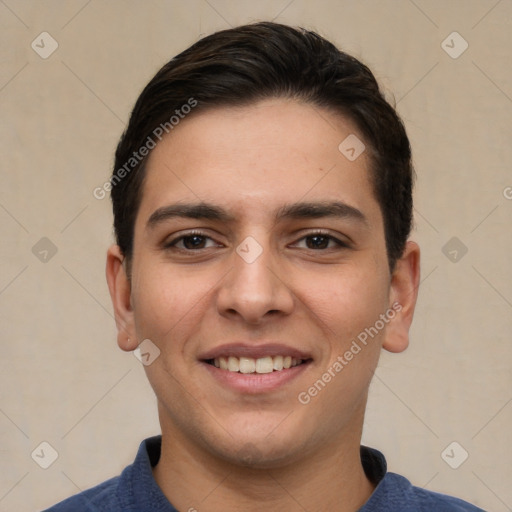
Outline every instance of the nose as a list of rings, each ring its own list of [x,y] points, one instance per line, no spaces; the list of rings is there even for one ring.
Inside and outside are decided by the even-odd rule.
[[[292,312],[294,304],[293,295],[282,273],[282,266],[275,255],[272,255],[268,244],[264,245],[257,244],[253,243],[239,246],[238,250],[233,256],[233,267],[226,275],[222,282],[217,298],[217,307],[220,315],[232,319],[238,318],[246,323],[256,325],[264,323],[268,317],[286,316]],[[254,258],[261,250],[261,254]]]

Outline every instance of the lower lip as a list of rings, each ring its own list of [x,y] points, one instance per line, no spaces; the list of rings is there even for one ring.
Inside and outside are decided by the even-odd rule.
[[[223,386],[247,394],[257,394],[274,391],[282,387],[303,373],[309,365],[309,362],[303,363],[297,366],[269,373],[261,374],[254,373],[250,374],[244,374],[237,372],[233,372],[218,368],[206,362],[202,363],[213,378]]]

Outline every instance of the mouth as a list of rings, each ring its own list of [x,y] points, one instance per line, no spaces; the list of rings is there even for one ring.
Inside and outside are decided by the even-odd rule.
[[[313,361],[312,354],[281,343],[269,343],[256,345],[247,343],[235,343],[222,345],[200,354],[198,358],[203,367],[214,381],[222,387],[246,395],[258,395],[287,388],[306,371]]]
[[[222,370],[235,373],[246,374],[266,374],[276,372],[280,372],[291,368],[309,363],[312,359],[304,359],[298,358],[288,355],[278,355],[274,356],[267,356],[258,358],[229,356],[225,357],[218,357],[205,360],[204,362]]]

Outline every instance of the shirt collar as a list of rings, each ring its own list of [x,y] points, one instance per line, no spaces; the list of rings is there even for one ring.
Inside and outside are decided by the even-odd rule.
[[[130,489],[131,499],[143,510],[159,512],[177,512],[164,495],[153,476],[152,469],[159,462],[161,451],[161,434],[144,440],[140,446],[134,464],[127,469],[132,469],[130,473],[124,472],[121,478],[128,479],[126,487]],[[362,465],[368,479],[376,486],[382,481],[387,471],[387,465],[385,457],[380,451],[361,445],[360,452]]]

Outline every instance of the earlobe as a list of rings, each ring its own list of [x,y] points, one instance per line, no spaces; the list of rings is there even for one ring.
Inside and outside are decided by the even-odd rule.
[[[113,306],[118,334],[117,337],[119,347],[124,350],[131,351],[137,348],[138,344],[134,325],[133,310],[131,304],[131,285],[127,275],[124,263],[125,258],[118,245],[112,245],[107,252],[106,271],[106,277]]]
[[[383,344],[383,348],[391,352],[402,352],[407,348],[409,341],[409,331],[413,317],[417,298],[420,275],[420,250],[418,245],[414,242],[408,240],[402,256],[397,262],[391,279],[390,294],[390,307],[396,311],[396,316],[391,320],[386,329]]]

